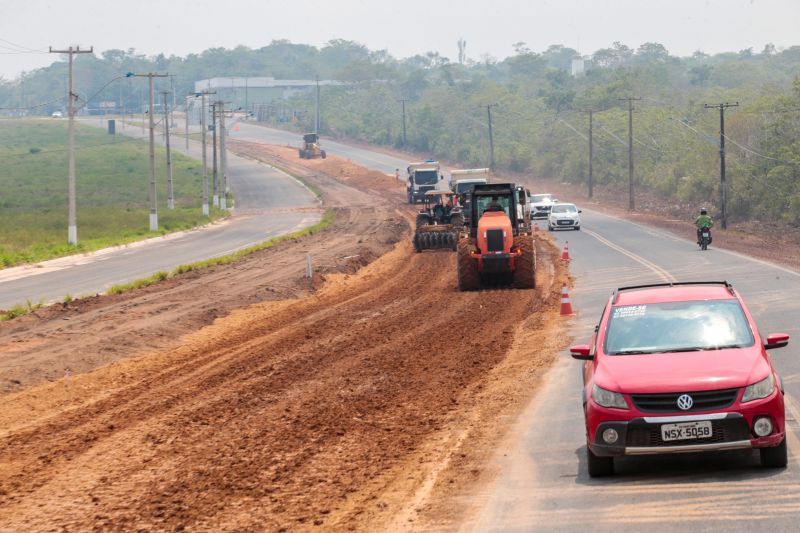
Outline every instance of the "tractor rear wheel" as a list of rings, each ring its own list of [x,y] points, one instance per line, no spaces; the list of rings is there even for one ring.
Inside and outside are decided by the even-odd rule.
[[[416,215],[415,226],[418,229],[424,226],[426,226],[430,224],[430,219],[427,214],[421,213],[420,213]]]
[[[456,213],[451,216],[450,223],[456,228],[460,228],[464,226],[465,219],[463,213],[458,212],[460,213]]]
[[[514,238],[514,246],[521,251],[521,255],[515,260],[515,270],[513,274],[513,282],[515,287],[525,289],[535,288],[535,265],[536,259],[535,254],[534,241],[532,235],[520,235]]]
[[[464,237],[458,242],[457,251],[457,278],[459,290],[463,291],[476,290],[480,288],[480,277],[477,266],[477,261],[472,258],[470,254],[473,250],[473,246],[469,237]]]

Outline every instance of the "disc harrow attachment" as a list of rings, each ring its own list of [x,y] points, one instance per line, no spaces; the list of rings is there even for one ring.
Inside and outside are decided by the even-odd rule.
[[[443,226],[428,226],[420,228],[416,231],[412,238],[412,242],[416,252],[420,252],[424,250],[440,249],[457,250],[458,236],[457,231],[452,228],[446,228]]]

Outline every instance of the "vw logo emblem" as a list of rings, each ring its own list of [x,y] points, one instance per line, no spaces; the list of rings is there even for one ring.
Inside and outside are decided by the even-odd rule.
[[[693,405],[693,399],[689,394],[684,394],[679,396],[677,400],[677,406],[682,410],[690,410]]]

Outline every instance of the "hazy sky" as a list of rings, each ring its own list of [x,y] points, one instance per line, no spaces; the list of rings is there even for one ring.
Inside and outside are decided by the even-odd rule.
[[[521,41],[534,51],[541,51],[551,44],[565,44],[587,54],[618,41],[634,48],[647,41],[662,42],[673,55],[688,55],[699,49],[709,53],[739,50],[752,47],[759,52],[769,41],[779,48],[800,44],[800,0],[371,0],[40,0],[0,0],[0,75],[7,79],[14,78],[22,71],[48,65],[58,58],[46,53],[18,53],[19,49],[47,50],[49,46],[60,48],[75,44],[94,47],[96,51],[133,48],[147,55],[185,55],[212,47],[263,46],[276,38],[319,46],[336,37],[359,42],[373,49],[385,49],[398,58],[434,50],[454,61],[457,57],[457,40],[462,37],[467,41],[467,56],[478,60],[487,54],[500,59],[513,53],[512,44]]]

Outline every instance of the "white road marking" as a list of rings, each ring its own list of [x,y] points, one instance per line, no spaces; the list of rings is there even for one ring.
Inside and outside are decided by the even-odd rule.
[[[671,275],[668,271],[664,269],[644,258],[606,239],[593,231],[584,229],[585,233],[593,237],[603,244],[616,251],[630,258],[649,269],[665,282],[677,282],[677,279]]]
[[[790,452],[789,455],[799,467],[800,465],[800,438],[786,424],[785,433]],[[800,423],[800,409],[794,399],[787,394],[784,397],[784,403],[786,408],[790,413],[796,422]]]

